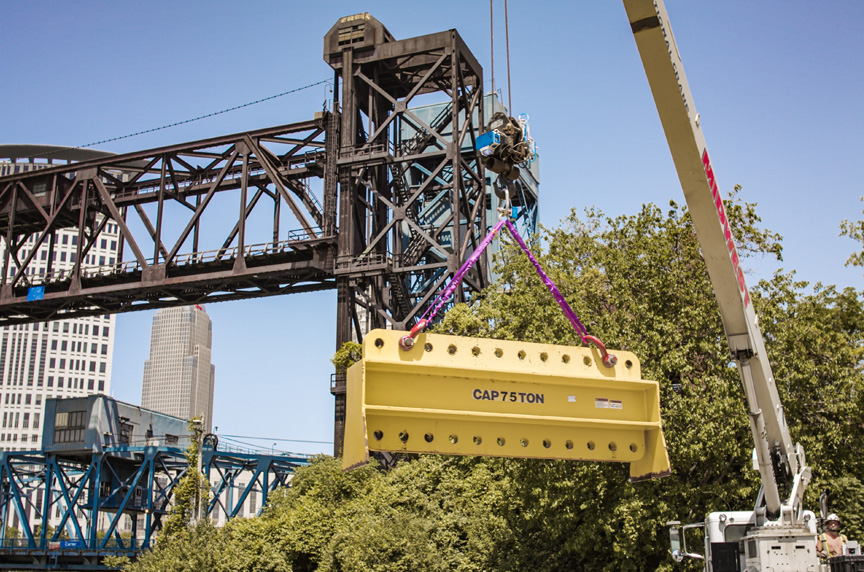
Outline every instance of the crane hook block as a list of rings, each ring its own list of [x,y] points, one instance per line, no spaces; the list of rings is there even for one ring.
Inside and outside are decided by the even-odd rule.
[[[420,333],[409,351],[399,347],[406,332],[379,329],[369,332],[363,340],[363,358],[348,369],[343,468],[350,469],[367,464],[370,451],[624,462],[629,463],[632,482],[670,475],[670,467],[659,412],[659,383],[641,379],[640,363],[633,353],[617,351],[618,361],[613,367],[604,367],[599,349]]]

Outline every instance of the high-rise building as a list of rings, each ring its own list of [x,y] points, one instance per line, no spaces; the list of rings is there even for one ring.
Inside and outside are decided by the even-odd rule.
[[[42,323],[16,325],[0,328],[0,450],[36,450],[41,448],[42,429],[45,401],[51,397],[78,397],[98,393],[110,393],[115,318],[112,314]],[[45,284],[71,271],[76,261],[78,236],[76,229],[62,229],[55,232],[54,250],[50,276],[48,270],[49,250],[47,244],[39,248],[32,262],[27,266],[27,275],[32,284]],[[51,166],[48,162],[3,160],[49,150],[53,160],[73,161],[105,154],[101,152],[80,153],[62,148],[37,146],[0,146],[0,175],[14,174]],[[82,262],[83,267],[107,267],[116,263],[119,240],[117,225],[112,223],[106,226]],[[36,236],[29,236],[21,245],[18,255],[21,261],[35,247]],[[0,243],[0,261],[4,260],[6,245],[4,239]],[[10,276],[16,271],[14,258],[10,257]]]
[[[211,364],[212,322],[203,307],[197,306],[170,308],[158,310],[153,319],[149,357],[144,366],[142,393],[142,407],[186,419],[203,416],[206,431],[210,431],[212,424],[213,398],[216,367]]]

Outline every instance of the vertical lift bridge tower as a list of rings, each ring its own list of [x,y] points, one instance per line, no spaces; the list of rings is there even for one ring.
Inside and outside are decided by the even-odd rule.
[[[487,232],[484,172],[474,153],[474,135],[483,125],[482,69],[455,29],[399,41],[374,17],[365,13],[341,18],[324,37],[324,59],[334,69],[335,97],[334,110],[341,106],[341,115],[333,114],[339,124],[328,127],[328,146],[333,146],[338,184],[339,232],[335,273],[338,293],[337,344],[360,339],[372,328],[410,329],[440,289],[472,253]],[[335,447],[339,455],[344,431],[345,382],[338,378],[331,388],[336,400]],[[483,264],[466,278],[456,297],[457,302],[488,284],[488,271]],[[428,123],[410,108],[444,101],[442,111]]]

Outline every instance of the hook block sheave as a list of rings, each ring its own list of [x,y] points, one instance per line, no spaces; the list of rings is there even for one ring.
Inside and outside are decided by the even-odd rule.
[[[399,341],[406,332],[391,330],[372,330],[363,340],[363,358],[347,371],[347,401],[343,464],[345,470],[367,464],[370,451],[621,462],[630,463],[630,479],[636,481],[670,475],[670,466],[661,424],[658,382],[642,380],[639,361],[634,354],[617,350],[618,362],[614,367],[604,367],[599,349],[421,333],[410,351],[400,348]]]

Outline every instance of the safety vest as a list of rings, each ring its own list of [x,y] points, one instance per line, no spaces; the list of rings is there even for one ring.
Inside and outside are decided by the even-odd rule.
[[[828,557],[832,557],[829,546],[827,533],[823,533],[819,535],[820,543],[821,541],[822,550]],[[841,541],[841,553],[836,555],[842,555],[842,552],[846,545],[847,541],[847,537],[840,533],[839,537]]]

